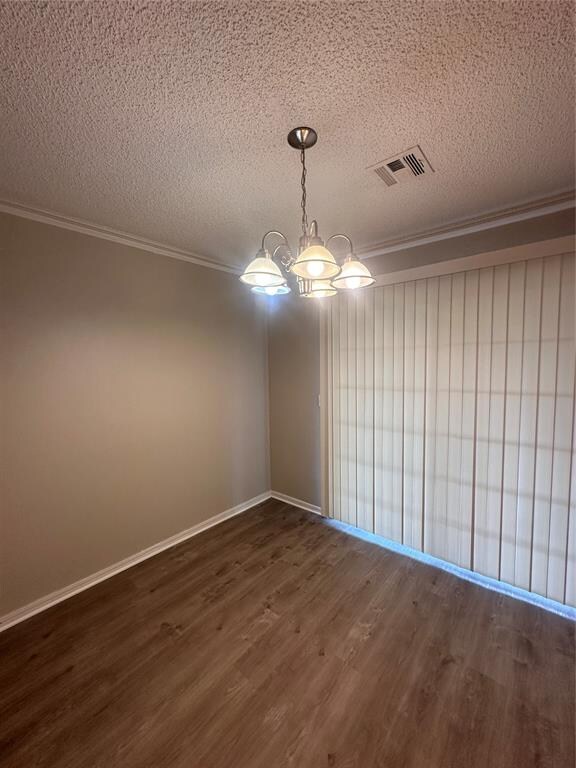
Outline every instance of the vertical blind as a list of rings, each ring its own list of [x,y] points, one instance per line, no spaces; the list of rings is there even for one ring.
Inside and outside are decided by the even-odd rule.
[[[349,296],[341,294],[331,304],[327,367],[329,394],[329,512],[330,516],[463,567],[571,605],[576,605],[576,469],[574,460],[575,316],[575,255],[569,253],[389,285]]]

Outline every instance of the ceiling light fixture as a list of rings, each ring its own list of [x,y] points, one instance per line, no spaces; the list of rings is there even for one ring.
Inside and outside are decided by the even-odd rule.
[[[371,286],[375,281],[367,267],[354,256],[352,242],[348,236],[341,234],[332,235],[325,243],[318,234],[318,225],[314,219],[309,225],[306,204],[306,182],[307,170],[305,160],[305,151],[314,146],[317,140],[317,132],[307,127],[298,127],[288,133],[288,142],[290,146],[300,151],[301,171],[301,223],[301,234],[296,259],[284,234],[277,230],[265,232],[260,249],[239,279],[251,286],[253,292],[274,295],[291,292],[286,276],[295,275],[298,295],[308,298],[321,298],[335,295],[338,290],[351,290]],[[335,238],[342,238],[347,241],[349,251],[341,267],[327,246]],[[282,241],[275,249],[272,256],[266,247],[266,240],[271,236],[280,237]],[[275,259],[280,251],[284,251],[277,264]]]
[[[259,287],[277,287],[283,285],[286,281],[279,267],[273,260],[269,252],[265,249],[264,244],[255,257],[250,263],[240,278],[241,281],[249,285]]]
[[[374,284],[375,280],[372,276],[368,268],[359,260],[354,257],[352,242],[348,236],[341,234],[336,234],[331,237],[328,242],[336,238],[342,238],[347,241],[349,248],[349,252],[342,266],[339,274],[332,280],[332,284],[338,289],[351,290],[364,287],[368,287]]]

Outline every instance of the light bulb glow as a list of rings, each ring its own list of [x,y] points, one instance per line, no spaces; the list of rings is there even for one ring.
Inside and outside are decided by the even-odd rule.
[[[306,266],[306,270],[309,276],[313,278],[317,278],[323,274],[324,268],[324,263],[317,261],[309,261]]]
[[[338,289],[351,290],[371,286],[375,281],[369,270],[363,263],[356,259],[350,259],[343,264],[341,272],[337,277],[332,280],[332,284]]]
[[[366,286],[364,286],[360,277],[349,277],[337,282],[334,286],[339,289],[351,290],[355,290]]]
[[[298,276],[306,279],[328,279],[339,274],[340,269],[333,256],[328,249],[317,243],[306,248],[301,252],[291,268],[291,271]]]

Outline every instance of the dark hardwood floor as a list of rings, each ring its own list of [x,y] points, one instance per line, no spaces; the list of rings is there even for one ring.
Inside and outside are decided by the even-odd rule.
[[[574,625],[565,619],[482,588],[329,527],[320,518],[272,500],[0,634],[0,765],[4,768],[56,767],[61,768],[324,768],[517,768],[574,766],[575,670]]]

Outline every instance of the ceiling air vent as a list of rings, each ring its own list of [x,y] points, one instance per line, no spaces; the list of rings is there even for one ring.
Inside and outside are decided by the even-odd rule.
[[[434,171],[419,145],[410,148],[399,154],[369,167],[368,170],[373,171],[390,187],[398,183],[405,183],[415,178],[433,173]]]

